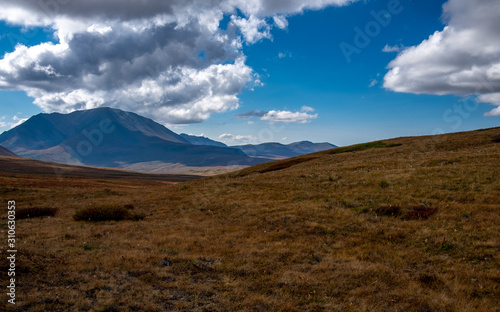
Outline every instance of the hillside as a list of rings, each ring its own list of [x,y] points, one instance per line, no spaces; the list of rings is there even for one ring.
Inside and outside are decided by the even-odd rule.
[[[476,131],[435,136],[399,138],[345,147],[263,164],[228,174],[175,184],[123,179],[101,179],[80,181],[76,178],[47,179],[34,176],[29,178],[2,174],[0,178],[2,196],[8,200],[16,200],[18,212],[27,207],[49,207],[59,209],[55,217],[21,219],[16,222],[19,253],[31,256],[18,258],[18,308],[24,311],[380,311],[497,311],[500,292],[500,254],[500,127]],[[92,207],[103,210],[110,205],[133,207],[133,211],[145,212],[145,220],[93,222],[75,221],[72,216],[78,211]],[[0,278],[6,281],[7,263],[3,261],[0,268]],[[7,231],[7,222],[2,222],[2,231]],[[5,309],[5,299],[0,306]]]
[[[76,166],[58,163],[47,162],[31,159],[16,158],[0,156],[0,176],[7,176],[19,178],[45,179],[44,178],[52,179],[56,178],[61,179],[72,179],[76,178],[95,179],[145,180],[173,182],[183,182],[196,179],[201,177],[194,175],[170,174],[148,174],[131,171],[114,169],[83,166]]]
[[[1,156],[18,157],[19,157],[19,156],[7,149],[2,146],[0,146],[0,156]]]
[[[99,108],[83,111],[78,111],[68,114],[38,114],[20,125],[0,135],[0,144],[23,157],[69,164],[107,167],[116,168],[127,168],[134,164],[141,164],[144,168],[150,163],[160,163],[164,165],[180,164],[187,166],[220,166],[233,165],[248,166],[266,161],[266,159],[257,159],[249,157],[237,149],[217,146],[195,145],[163,126],[151,120],[132,113],[110,108]]]

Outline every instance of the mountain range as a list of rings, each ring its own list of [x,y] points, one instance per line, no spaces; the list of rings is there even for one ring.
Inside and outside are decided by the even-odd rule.
[[[334,146],[328,143],[315,144],[310,142],[302,142],[286,145],[271,143],[230,147],[224,144],[205,137],[185,134],[177,134],[150,119],[132,113],[110,108],[97,108],[92,110],[77,111],[67,114],[52,113],[35,115],[22,124],[0,135],[0,145],[22,157],[69,164],[129,169],[143,171],[158,172],[157,168],[161,167],[163,172],[168,172],[171,166],[202,167],[246,167],[276,159],[333,148]]]

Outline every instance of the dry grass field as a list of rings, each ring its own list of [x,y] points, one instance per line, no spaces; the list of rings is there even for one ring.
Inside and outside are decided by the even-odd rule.
[[[55,216],[18,219],[17,224],[17,311],[358,311],[500,311],[500,128],[429,137],[400,138],[317,153],[269,163],[223,175],[179,183],[172,183],[150,179],[100,178],[80,176],[22,175],[18,173],[3,173],[0,177],[0,192],[3,208],[1,248],[5,256],[7,237],[7,200],[15,200],[18,211],[25,208],[57,208]],[[126,209],[144,217],[133,220],[93,222],[73,220],[75,213],[90,207],[99,209],[112,206]],[[8,265],[3,255],[0,270],[4,290]],[[0,310],[10,310],[6,294],[1,296]]]

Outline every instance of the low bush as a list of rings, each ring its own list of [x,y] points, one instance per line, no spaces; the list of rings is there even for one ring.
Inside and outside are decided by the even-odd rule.
[[[91,222],[108,221],[132,220],[136,221],[144,219],[146,215],[140,214],[132,214],[129,209],[122,206],[114,205],[107,205],[109,206],[90,207],[76,211],[72,218],[76,221],[93,221]]]
[[[404,219],[408,220],[427,219],[432,215],[436,213],[438,209],[433,207],[417,206],[416,206],[406,213],[406,215]]]
[[[401,209],[398,205],[394,206],[390,205],[392,206],[383,206],[376,209],[375,208],[375,213],[380,216],[392,216],[396,217],[401,215]]]
[[[30,218],[43,217],[47,216],[54,217],[58,210],[57,208],[38,207],[34,207],[32,208],[22,208],[16,209],[16,218],[19,219],[26,219]]]
[[[385,180],[381,180],[379,184],[381,188],[385,189],[386,188],[390,186],[389,182]]]

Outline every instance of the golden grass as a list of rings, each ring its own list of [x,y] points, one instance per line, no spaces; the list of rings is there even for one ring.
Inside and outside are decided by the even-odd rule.
[[[377,148],[339,153],[328,151],[262,165],[229,174],[176,184],[139,180],[20,177],[13,175],[0,177],[2,198],[16,201],[19,208],[42,206],[59,208],[56,217],[19,220],[17,225],[19,258],[18,267],[18,307],[20,311],[416,311],[498,311],[500,272],[499,264],[500,202],[500,144],[494,141],[500,136],[500,128],[433,137],[403,138],[383,141],[392,148]],[[148,214],[143,221],[75,222],[72,217],[76,210],[105,204],[130,205]],[[405,218],[415,207],[438,208],[429,218]],[[2,260],[1,279],[6,280],[6,262]],[[385,213],[392,207],[398,206],[400,213]],[[5,308],[6,299],[0,303],[0,308]],[[1,227],[5,234],[5,219]]]

